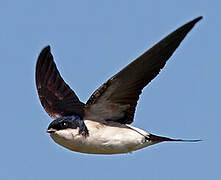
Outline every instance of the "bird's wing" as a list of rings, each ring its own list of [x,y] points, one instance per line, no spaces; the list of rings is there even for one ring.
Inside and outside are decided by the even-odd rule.
[[[198,17],[179,28],[173,32],[163,39],[142,55],[132,62],[111,78],[94,92],[87,102],[85,109],[85,119],[89,119],[97,121],[107,121],[109,120],[118,122],[124,124],[129,124],[133,122],[136,105],[143,88],[154,78],[158,75],[160,71],[184,38],[193,27],[202,17]]]
[[[42,105],[46,111],[51,117],[55,119],[62,116],[77,115],[81,116],[83,118],[84,107],[84,103],[83,103],[79,100],[77,96],[71,88],[65,83],[60,74],[53,59],[53,57],[50,51],[50,46],[46,46],[41,52],[38,58],[36,66],[36,85],[39,97]]]

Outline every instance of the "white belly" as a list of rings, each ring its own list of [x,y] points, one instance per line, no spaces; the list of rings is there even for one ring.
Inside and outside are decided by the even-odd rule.
[[[99,123],[94,121],[84,120],[85,124],[89,131],[89,137],[84,137],[78,134],[78,129],[73,129],[61,130],[57,132],[51,134],[52,139],[59,144],[73,151],[92,154],[111,154],[126,153],[134,151],[153,144],[153,143],[145,139],[144,135],[148,135],[148,133],[142,130],[133,127],[129,128],[128,126],[119,124],[105,125]]]

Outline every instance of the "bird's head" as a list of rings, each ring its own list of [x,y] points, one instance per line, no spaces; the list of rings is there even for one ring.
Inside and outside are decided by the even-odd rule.
[[[86,126],[85,126],[84,122],[79,116],[75,115],[71,116],[67,116],[59,118],[51,122],[48,127],[47,132],[51,134],[49,135],[53,138],[55,137],[64,139],[69,140],[67,139],[71,140],[74,137],[80,135],[84,136],[85,138],[88,134],[88,131]]]
[[[78,148],[79,144],[76,144],[76,142],[84,140],[88,135],[88,131],[86,126],[85,125],[83,120],[78,116],[66,116],[57,119],[51,122],[48,127],[47,132],[50,133],[51,138],[57,143],[71,150]]]
[[[48,133],[54,133],[61,130],[72,129],[77,129],[79,126],[78,120],[81,120],[77,118],[79,117],[73,116],[68,116],[66,117],[62,117],[55,120],[50,123],[47,130]]]
[[[57,119],[51,122],[48,127],[47,132],[50,133],[51,138],[56,142],[61,145],[70,149],[71,146],[70,145],[73,141],[76,138],[81,137],[80,132],[80,131],[82,128],[82,123],[84,126],[83,120],[80,119],[79,116],[66,116]]]

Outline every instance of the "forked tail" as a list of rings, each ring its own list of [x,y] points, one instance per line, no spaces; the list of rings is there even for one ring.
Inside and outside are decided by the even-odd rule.
[[[157,143],[165,141],[182,142],[198,142],[203,140],[190,140],[178,139],[174,139],[166,137],[157,136],[152,134],[150,134],[148,138],[147,136],[148,140],[154,141],[153,142]]]

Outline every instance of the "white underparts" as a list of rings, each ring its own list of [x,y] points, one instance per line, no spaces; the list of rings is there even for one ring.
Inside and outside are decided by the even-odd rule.
[[[149,133],[135,127],[128,125],[123,125],[118,123],[102,124],[101,123],[89,120],[84,120],[85,124],[89,131],[89,136],[87,137],[80,135],[77,129],[68,129],[56,131],[55,133],[51,133],[52,139],[59,144],[73,151],[92,154],[111,154],[126,153],[134,151],[145,147],[154,144],[154,143],[150,141],[145,137],[148,137]]]

